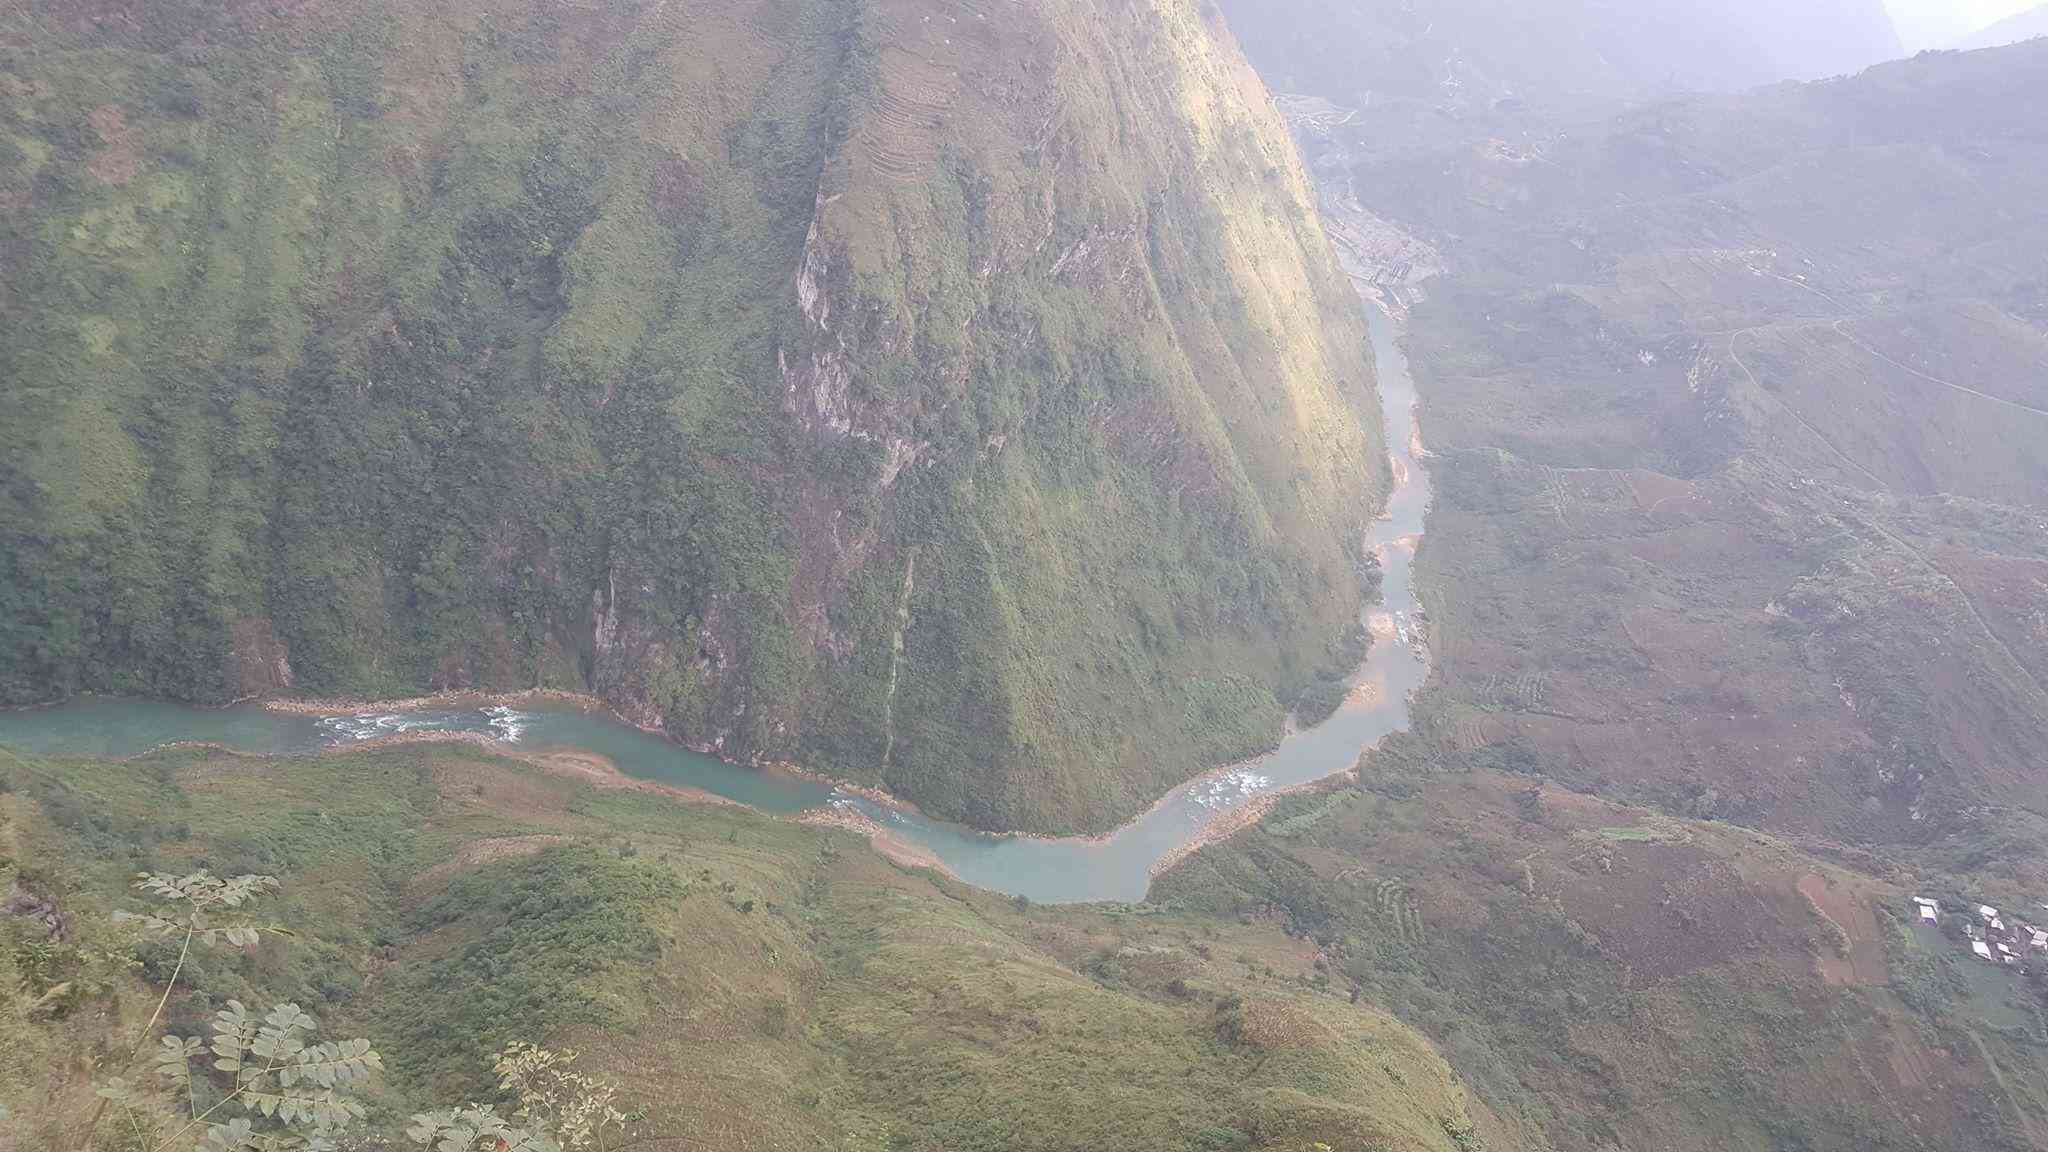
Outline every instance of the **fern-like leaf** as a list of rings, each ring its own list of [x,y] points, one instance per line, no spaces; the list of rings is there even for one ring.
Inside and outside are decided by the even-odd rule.
[[[172,936],[182,933],[187,925],[149,914],[118,910],[113,912],[111,918],[117,922],[131,922],[140,924],[145,931],[161,936]]]
[[[406,1133],[415,1144],[431,1148],[436,1152],[477,1152],[481,1149],[498,1149],[502,1144],[502,1152],[561,1152],[559,1146],[546,1136],[515,1125],[498,1115],[492,1105],[474,1105],[469,1108],[414,1115]]]
[[[182,876],[166,873],[138,873],[134,883],[135,887],[165,900],[190,902],[195,908],[215,905],[237,907],[265,891],[281,887],[276,877],[260,875],[245,875],[223,880],[202,870]]]
[[[160,1045],[154,1056],[154,1063],[158,1073],[166,1079],[174,1089],[182,1091],[188,1089],[191,1083],[190,1061],[202,1052],[203,1044],[199,1038],[182,1039],[170,1036],[161,1037]]]
[[[216,1057],[214,1064],[216,1071],[239,1073],[257,1035],[258,1022],[250,1016],[245,1005],[238,1000],[229,1000],[227,1007],[217,1012],[213,1024],[214,1038],[210,1048]]]
[[[276,1061],[293,1060],[306,1046],[303,1036],[317,1030],[317,1023],[296,1004],[289,1003],[275,1007],[258,1028],[254,1039],[249,1046],[250,1053],[265,1060]]]
[[[238,1118],[223,1124],[210,1124],[200,1145],[204,1152],[241,1152],[258,1147],[253,1123],[246,1119]]]

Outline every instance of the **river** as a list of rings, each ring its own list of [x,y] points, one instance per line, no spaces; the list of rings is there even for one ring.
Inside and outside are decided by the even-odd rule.
[[[919,816],[814,781],[732,766],[590,712],[571,709],[422,710],[321,718],[271,712],[259,706],[206,710],[159,702],[90,697],[55,707],[0,713],[0,743],[33,753],[109,758],[131,756],[172,741],[206,741],[263,754],[297,754],[419,731],[481,731],[534,751],[568,747],[601,755],[631,776],[708,791],[767,811],[786,814],[827,805],[857,811],[934,856],[969,884],[1042,902],[1139,901],[1145,898],[1154,865],[1196,837],[1209,822],[1265,793],[1312,783],[1350,769],[1363,749],[1407,724],[1410,693],[1422,686],[1429,670],[1412,579],[1412,565],[1430,498],[1428,474],[1416,452],[1415,389],[1391,319],[1368,308],[1396,485],[1369,542],[1382,561],[1382,602],[1367,611],[1376,642],[1353,684],[1359,689],[1328,721],[1290,736],[1269,755],[1201,777],[1172,791],[1148,812],[1104,838],[1091,840],[990,835]]]

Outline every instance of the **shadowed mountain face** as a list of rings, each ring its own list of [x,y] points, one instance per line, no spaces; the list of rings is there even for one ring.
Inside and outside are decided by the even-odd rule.
[[[1269,747],[1294,696],[1356,655],[1360,541],[1385,476],[1367,334],[1282,123],[1220,24],[1184,1],[995,5],[934,0],[670,0],[84,4],[13,0],[0,20],[0,702],[21,703],[88,689],[216,702],[275,691],[390,696],[446,687],[593,689],[629,718],[739,759],[785,759],[894,786],[938,813],[1001,828],[1103,828],[1197,770]]]
[[[1773,3],[1765,0],[1439,0],[1222,0],[1229,22],[1271,87],[1359,105],[1373,98],[1479,99],[1550,94],[1621,96],[1672,90],[1733,90],[1777,81],[1843,74],[1904,54],[1881,0],[1814,0],[1804,3]]]

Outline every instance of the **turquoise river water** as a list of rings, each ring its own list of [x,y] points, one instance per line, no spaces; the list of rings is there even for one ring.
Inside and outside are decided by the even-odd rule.
[[[1145,898],[1153,865],[1197,835],[1208,822],[1266,792],[1310,783],[1350,769],[1363,749],[1407,724],[1409,698],[1429,673],[1412,580],[1412,564],[1431,495],[1414,425],[1415,389],[1390,319],[1369,308],[1396,486],[1370,541],[1383,565],[1383,602],[1368,611],[1376,642],[1354,682],[1360,690],[1325,723],[1290,736],[1271,754],[1197,779],[1172,791],[1144,815],[1099,840],[1049,839],[985,834],[886,806],[827,784],[730,765],[587,711],[540,708],[406,711],[319,718],[270,712],[256,705],[211,711],[161,702],[89,698],[55,707],[0,713],[0,743],[33,753],[113,758],[134,755],[171,741],[207,741],[266,755],[306,753],[412,731],[479,731],[530,749],[572,748],[604,756],[627,775],[705,790],[777,814],[831,805],[865,813],[901,839],[931,852],[967,883],[1041,902],[1138,901]]]

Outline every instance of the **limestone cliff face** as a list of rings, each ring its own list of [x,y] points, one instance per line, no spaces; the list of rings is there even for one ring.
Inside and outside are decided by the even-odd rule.
[[[0,20],[0,195],[6,202],[0,408],[0,691],[21,700],[95,687],[224,700],[289,676],[297,691],[409,691],[423,687],[589,686],[637,721],[736,758],[787,758],[896,787],[941,814],[1009,828],[1103,827],[1178,779],[1266,745],[1293,694],[1338,663],[1358,606],[1357,543],[1385,482],[1368,341],[1279,118],[1222,27],[1194,0],[581,0],[228,6],[164,1],[146,19],[122,5],[12,4]]]

